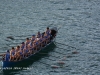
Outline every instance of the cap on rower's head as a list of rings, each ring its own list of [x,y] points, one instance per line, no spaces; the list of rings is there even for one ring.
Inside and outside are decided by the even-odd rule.
[[[34,34],[31,36],[36,36]]]
[[[20,43],[23,44],[24,44],[24,42]]]

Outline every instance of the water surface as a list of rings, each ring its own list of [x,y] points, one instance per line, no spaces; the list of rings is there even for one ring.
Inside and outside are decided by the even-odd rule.
[[[0,3],[0,51],[1,53],[4,52],[14,46],[14,47],[18,45],[23,41],[25,41],[26,36],[27,37],[29,37],[33,34],[35,34],[39,31],[43,32],[46,28],[47,26],[52,27],[56,26],[57,28],[61,27],[59,30],[56,40],[56,42],[57,42],[68,45],[68,46],[63,45],[56,43],[56,46],[58,47],[53,48],[53,51],[49,52],[46,56],[33,63],[30,66],[29,64],[30,69],[23,70],[12,72],[10,72],[10,74],[15,75],[28,75],[26,74],[33,75],[99,75],[100,73],[100,47],[100,16],[100,1],[98,0],[8,0],[1,0]],[[57,63],[60,61],[61,61],[65,63],[66,64],[61,65]],[[6,38],[10,36],[14,38],[13,40]],[[55,65],[59,67],[57,68],[52,68],[52,65]],[[2,72],[0,73],[2,74],[9,75]]]

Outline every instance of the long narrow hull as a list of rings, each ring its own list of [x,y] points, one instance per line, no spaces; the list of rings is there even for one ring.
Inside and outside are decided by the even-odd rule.
[[[28,57],[23,59],[24,60],[18,61],[2,61],[2,68],[5,69],[10,69],[11,68],[12,70],[12,67],[23,67],[28,64],[32,63],[36,60],[34,59],[37,59],[37,57],[41,57],[41,56],[37,54],[40,54],[42,52],[47,51],[48,53],[49,49],[48,51],[49,48],[48,47],[53,44],[54,46],[55,36],[56,32],[57,34],[57,28],[55,27],[51,29],[52,31],[51,30],[51,35],[54,37],[50,39],[52,39],[51,42],[41,49],[36,52],[34,53],[36,54],[33,54]],[[47,49],[46,50],[46,48],[47,48]]]
[[[25,65],[26,62],[27,64],[33,61],[34,62],[37,57],[40,57],[37,55],[41,53],[42,52],[47,51],[46,47],[47,49],[50,45],[54,44],[53,45],[55,44],[53,42],[55,41],[51,41],[51,42],[41,49],[34,54],[20,61],[2,61],[2,65],[3,69],[9,69],[13,67],[21,67]]]

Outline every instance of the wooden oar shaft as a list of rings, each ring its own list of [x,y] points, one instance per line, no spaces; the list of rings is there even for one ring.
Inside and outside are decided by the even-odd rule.
[[[4,54],[6,53],[2,53],[1,55],[0,53],[0,56],[6,55]]]
[[[68,46],[68,45],[57,42],[56,43],[63,45]]]
[[[64,44],[57,42],[56,43],[66,46],[73,48],[77,49],[75,47]]]
[[[56,48],[63,49],[63,50],[67,50],[68,49],[61,48],[57,46],[56,47]]]
[[[13,36],[16,37],[22,37],[31,36],[33,35],[22,35],[18,36]]]

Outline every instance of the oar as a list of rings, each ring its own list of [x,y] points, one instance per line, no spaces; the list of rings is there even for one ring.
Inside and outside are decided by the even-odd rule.
[[[54,51],[55,52],[63,55],[67,55],[60,52]]]
[[[58,30],[63,26],[63,25],[59,27]]]
[[[51,59],[46,57],[46,58],[43,59],[47,59],[52,61],[55,61],[55,59]]]
[[[56,47],[56,48],[63,49],[63,50],[67,50],[68,49],[61,48],[57,46]]]
[[[22,35],[18,36],[13,36],[16,37],[22,37],[31,36],[33,35]],[[62,25],[57,28],[59,30],[63,25]],[[51,27],[51,25],[46,26],[49,27]],[[35,34],[36,34],[36,33],[35,32]],[[12,37],[12,36],[11,35],[11,37]],[[15,39],[14,38],[14,40],[15,40]]]
[[[32,34],[28,34],[30,35],[26,35],[14,36],[15,37],[29,37],[30,39],[30,36],[34,35]],[[36,34],[38,33],[33,33]]]
[[[60,56],[56,56],[46,53],[38,53],[41,54],[47,54],[52,57],[59,58],[60,58]],[[64,57],[68,57],[70,56],[65,56],[68,54],[64,54],[60,52],[54,51],[55,52],[64,56]],[[54,61],[54,60],[49,58],[49,61],[50,60]],[[47,57],[44,59],[48,59]]]
[[[46,65],[51,66],[53,68],[55,67],[51,65],[40,61],[37,62],[39,62]],[[48,60],[56,61],[54,60],[49,58],[44,58],[46,59],[50,59]],[[36,59],[31,59],[30,57],[29,60],[33,60],[32,61]],[[65,62],[63,62],[58,63],[61,64]]]
[[[63,45],[68,46],[68,45],[60,43],[55,41],[55,43],[57,43]]]
[[[22,37],[31,36],[33,35],[22,35],[18,36],[13,36],[16,37]]]
[[[55,42],[56,43],[66,46],[68,46],[72,48],[73,48],[77,49],[75,47],[64,44],[63,43]]]
[[[0,56],[2,56],[6,54],[6,52],[0,52]]]
[[[5,54],[0,54],[0,56],[2,56],[6,54],[4,53]]]
[[[46,55],[49,53],[43,53],[42,54],[41,52],[37,54]]]

